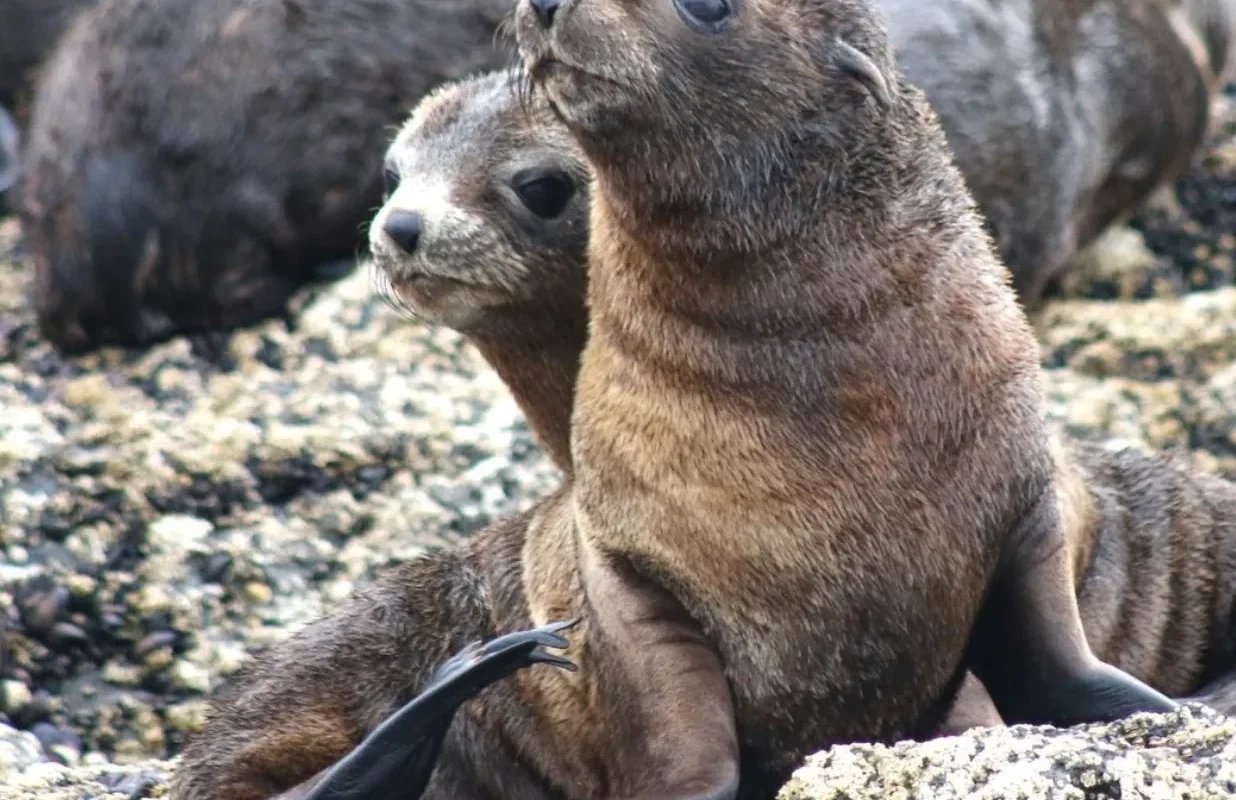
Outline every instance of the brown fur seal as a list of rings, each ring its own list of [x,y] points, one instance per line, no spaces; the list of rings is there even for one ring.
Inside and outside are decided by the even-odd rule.
[[[453,327],[473,340],[508,383],[538,436],[558,465],[568,472],[571,404],[581,354],[567,343],[551,348],[542,338],[557,317],[572,322],[584,314],[589,181],[586,163],[561,123],[540,105],[519,106],[509,90],[510,76],[498,73],[443,86],[426,98],[389,148],[386,163],[396,189],[370,226],[376,280],[393,302],[418,318]],[[1233,602],[1236,597],[1236,486],[1218,477],[1195,472],[1169,458],[1057,439],[1055,455],[1060,513],[1072,554],[1074,579],[1087,638],[1099,656],[1170,696],[1187,697],[1220,673],[1236,667]],[[513,176],[554,179],[558,193],[525,190],[534,201],[553,195],[555,202],[530,216]],[[423,220],[419,238],[407,248],[385,233],[388,221],[406,213]],[[999,721],[993,710],[979,714],[962,701],[950,721],[955,730]],[[488,259],[457,258],[467,241],[477,241]],[[528,393],[518,386],[558,386],[554,392]],[[1236,713],[1229,699],[1219,710]],[[504,335],[485,336],[494,327]]]
[[[1158,187],[1180,176],[1200,147],[1208,124],[1210,100],[1231,68],[1230,50],[1236,17],[1233,0],[934,0],[879,0],[889,24],[900,68],[925,94],[940,118],[958,164],[987,221],[1022,300],[1033,305],[1054,277],[1108,226],[1127,217]]]
[[[897,71],[884,27],[871,4],[854,0],[639,0],[526,0],[517,7],[514,28],[529,71],[586,153],[594,174],[589,262],[589,337],[582,360],[572,428],[575,516],[585,588],[612,596],[641,583],[665,587],[699,625],[724,665],[746,764],[783,780],[808,752],[857,738],[889,739],[937,728],[969,663],[1009,721],[1070,723],[1174,707],[1167,698],[1093,656],[1081,627],[1056,500],[1052,459],[1042,408],[1037,345],[926,100]],[[643,629],[660,619],[594,601],[592,625],[634,654],[625,664],[639,685],[666,688],[687,675],[666,672],[645,649],[670,650]],[[677,783],[653,782],[649,789],[725,793],[729,744],[708,751],[694,738],[705,730],[675,719]]]
[[[393,127],[433,85],[506,60],[492,44],[496,29],[510,10],[510,0],[464,0],[452,3],[326,0],[104,0],[77,18],[46,65],[33,110],[22,189],[23,223],[36,270],[36,303],[41,330],[57,346],[70,352],[110,343],[141,345],[181,332],[226,330],[282,313],[289,295],[303,284],[350,269],[362,239],[357,232],[382,197],[381,152]]]
[[[396,190],[371,227],[379,275],[390,294],[433,275],[430,293],[419,287],[398,297],[396,303],[430,322],[459,324],[464,332],[481,329],[487,309],[500,308],[502,317],[539,319],[584,300],[578,281],[561,279],[571,269],[582,271],[587,238],[586,181],[579,178],[578,154],[562,144],[558,125],[537,97],[526,115],[515,104],[505,76],[493,75],[440,89],[425,99],[386,156]],[[527,611],[520,565],[525,520],[495,526],[457,552],[438,552],[382,576],[375,587],[337,613],[305,629],[249,667],[213,705],[206,730],[192,738],[178,775],[177,797],[265,797],[311,775],[345,753],[398,705],[395,696],[416,691],[451,642],[487,636],[504,625],[523,626]],[[536,783],[510,754],[517,751],[521,727],[537,721],[520,707],[511,687],[499,687],[466,708],[444,745],[443,766],[429,794],[468,798],[507,785],[537,796],[550,789]],[[527,191],[538,210],[559,212],[527,217],[524,201],[513,196],[497,203],[495,194],[520,193],[511,177],[529,169],[575,183],[576,190],[562,203],[562,193]],[[395,209],[427,217],[412,257],[382,243],[384,224]],[[560,366],[526,357],[529,347],[515,340],[497,361],[553,383],[569,372],[573,384],[577,354]],[[550,452],[563,451],[570,434],[568,406],[528,413],[542,424],[537,435],[558,439]],[[482,264],[476,250],[460,248],[464,230],[485,243],[492,260]],[[1060,493],[1061,506],[1091,509],[1095,504],[1067,490]],[[1110,520],[1128,519],[1121,505],[1108,503]],[[1066,530],[1077,520],[1095,518],[1089,513],[1065,514]],[[1121,606],[1135,613],[1139,603],[1130,599]],[[370,737],[359,752],[369,752],[375,743]],[[1201,609],[1177,603],[1181,611]]]

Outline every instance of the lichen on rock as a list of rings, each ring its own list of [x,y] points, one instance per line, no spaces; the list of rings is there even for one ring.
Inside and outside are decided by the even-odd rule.
[[[1186,704],[1170,715],[1138,714],[1118,722],[1061,729],[1041,725],[971,730],[959,736],[922,742],[905,742],[890,746],[861,744],[841,746],[809,757],[778,795],[778,800],[1145,800],[1203,800],[1236,797],[1236,722],[1200,705]]]

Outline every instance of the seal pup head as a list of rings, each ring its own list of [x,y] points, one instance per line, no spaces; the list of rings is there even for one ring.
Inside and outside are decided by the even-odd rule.
[[[755,213],[779,195],[801,166],[820,161],[820,145],[837,150],[837,160],[851,161],[874,149],[888,149],[871,117],[886,113],[897,101],[896,69],[886,31],[869,1],[845,0],[521,0],[512,24],[528,76],[580,141],[609,194],[623,195],[681,228],[686,216],[734,221],[735,211]]]
[[[418,105],[388,150],[385,164],[389,195],[369,227],[372,275],[379,292],[397,308],[415,317],[468,333],[501,323],[503,310],[562,305],[565,312],[582,303],[587,240],[590,172],[574,140],[539,96],[519,103],[514,72],[496,72],[438,88]]]

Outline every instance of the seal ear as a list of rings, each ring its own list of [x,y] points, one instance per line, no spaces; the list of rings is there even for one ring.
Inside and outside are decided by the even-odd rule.
[[[887,83],[872,59],[842,39],[836,38],[832,50],[832,59],[835,66],[845,74],[857,80],[876,101],[882,111],[887,112],[892,108],[892,97]]]

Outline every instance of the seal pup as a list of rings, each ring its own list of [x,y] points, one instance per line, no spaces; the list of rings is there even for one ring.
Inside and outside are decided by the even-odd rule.
[[[502,71],[442,85],[420,102],[385,153],[385,167],[390,193],[370,225],[371,275],[379,293],[398,309],[428,323],[453,328],[469,340],[503,380],[524,413],[537,441],[561,471],[570,474],[569,410],[573,403],[579,358],[587,335],[587,312],[584,304],[590,171],[575,143],[544,102],[515,103],[516,72]]]
[[[513,389],[517,401],[556,463],[569,473],[570,401],[578,372],[580,351],[543,343],[544,321],[561,315],[573,321],[584,314],[589,182],[584,158],[542,102],[518,104],[509,89],[513,73],[499,72],[444,85],[426,97],[389,147],[385,163],[395,190],[375,217],[370,233],[398,246],[372,248],[386,257],[372,261],[375,282],[397,307],[417,319],[454,328],[474,342]],[[1236,667],[1232,609],[1236,588],[1236,486],[1221,478],[1198,472],[1172,458],[1053,437],[1059,508],[1070,550],[1083,627],[1098,656],[1171,696],[1198,700],[1235,713],[1231,698],[1214,697],[1203,685],[1213,676]],[[556,192],[551,214],[529,215],[510,177],[530,170],[576,190]],[[986,692],[968,675],[945,730],[1001,723],[989,699],[982,714],[963,699],[968,691]],[[406,249],[386,231],[387,221],[403,214],[425,220],[419,238]],[[529,394],[518,387],[562,384],[558,392]],[[467,242],[480,241],[489,261],[476,263]],[[476,341],[491,325],[501,325],[502,336]],[[501,310],[490,323],[486,317],[494,307]],[[424,282],[432,279],[435,292],[425,291]],[[508,193],[512,202],[495,202]]]
[[[374,737],[358,740],[368,725],[392,712],[390,686],[417,686],[423,654],[437,651],[441,640],[478,635],[486,621],[528,614],[522,586],[535,583],[576,586],[566,540],[557,563],[569,565],[551,582],[523,572],[520,565],[529,518],[490,528],[460,553],[431,556],[382,576],[372,594],[298,633],[235,682],[230,694],[214,702],[207,728],[191,739],[178,776],[178,797],[266,797],[329,763],[330,755],[318,746],[329,740],[337,759],[358,741],[359,752],[386,752],[390,743]],[[545,136],[542,127],[560,125],[544,113],[540,93],[530,98],[533,114],[520,114],[512,96],[502,93],[508,77],[494,74],[437,91],[425,99],[386,156],[393,188],[407,182],[407,191],[395,190],[370,227],[377,271],[398,306],[424,319],[473,331],[489,307],[513,315],[521,303],[534,318],[569,304],[584,305],[578,281],[558,281],[565,263],[557,257],[540,261],[536,251],[544,241],[560,241],[552,231],[573,230],[577,243],[587,239],[586,203],[576,203],[588,190],[584,180],[558,214],[526,216],[522,202],[493,202],[491,192],[516,191],[509,177],[534,163],[548,174],[576,175],[570,150],[553,155],[545,148],[561,139]],[[464,713],[444,746],[444,763],[454,765],[430,792],[454,797],[484,794],[477,786],[494,786],[495,775],[556,774],[558,770],[508,764],[544,702],[541,693],[517,694],[518,702],[506,702],[508,686],[476,701]],[[410,253],[384,230],[394,211],[414,212],[427,218]],[[550,422],[542,435],[569,437],[569,409],[560,406],[529,417]],[[283,773],[279,784],[264,784],[260,778],[307,750],[315,752],[314,762]],[[482,266],[463,245],[465,230],[486,243],[494,262]],[[531,371],[546,367],[542,360],[521,361],[528,348],[514,342],[515,358],[499,359]],[[561,366],[548,366],[546,380],[556,380],[579,364],[575,353]],[[574,270],[584,270],[583,247],[575,244]],[[550,793],[554,787],[533,781],[537,792]],[[433,292],[423,291],[423,276],[432,277]],[[564,735],[563,760],[574,735]],[[1074,501],[1071,492],[1061,492],[1061,504]],[[456,148],[464,158],[442,160]],[[453,261],[456,251],[470,257]]]
[[[924,96],[898,75],[884,24],[872,4],[850,0],[565,0],[520,0],[513,27],[535,89],[544,91],[589,160],[594,177],[589,258],[589,326],[572,421],[575,520],[585,589],[616,599],[637,583],[662,586],[697,623],[725,666],[745,755],[782,780],[809,753],[848,740],[896,738],[937,728],[969,664],[1009,721],[1067,724],[1175,707],[1166,697],[1095,657],[1083,635],[1057,506],[1035,340]],[[592,603],[601,636],[621,641],[640,686],[672,683],[644,653],[656,647],[617,601]],[[683,784],[649,785],[649,790],[725,797],[728,752],[703,753],[686,727],[677,729]]]
[[[1155,189],[1180,177],[1198,152],[1209,124],[1211,99],[1231,75],[1230,51],[1236,18],[1236,4],[1229,0],[1022,0],[991,2],[986,0],[878,0],[887,17],[899,67],[924,92],[941,121],[957,163],[977,201],[1023,302],[1034,307],[1046,287],[1105,229],[1126,220]]]
[[[213,702],[204,729],[190,739],[173,781],[172,796],[184,800],[269,798],[295,791],[347,754],[366,759],[371,749],[354,750],[373,731],[423,686],[438,659],[458,642],[531,626],[526,587],[536,587],[539,603],[560,609],[556,619],[585,618],[567,656],[588,666],[588,682],[522,674],[496,685],[462,709],[451,725],[427,794],[434,797],[530,796],[586,798],[617,792],[638,780],[603,762],[607,755],[636,772],[649,773],[648,742],[660,742],[661,735],[644,727],[647,716],[631,714],[649,696],[663,700],[665,712],[705,724],[719,737],[733,737],[733,723],[719,662],[695,643],[698,637],[671,597],[656,588],[627,594],[634,609],[670,622],[657,623],[662,639],[679,642],[666,667],[694,666],[694,678],[679,697],[631,685],[609,643],[590,635],[591,602],[582,593],[575,549],[569,488],[563,488],[526,513],[491,526],[454,551],[436,551],[389,572],[337,612],[305,628],[246,667]],[[465,258],[457,262],[468,281],[442,284],[490,311],[499,292],[473,292],[479,262]],[[522,196],[518,203],[490,206],[526,223],[520,203],[551,228],[549,205]],[[371,225],[376,261],[396,247],[385,217]],[[430,309],[441,294],[433,282],[417,281],[414,269],[408,278],[419,285],[415,296]],[[447,313],[457,304],[446,303],[434,312],[467,328],[468,317]],[[427,213],[425,233],[441,237],[447,229]],[[542,176],[555,174],[551,162],[523,162],[520,169],[538,168]],[[499,247],[490,247],[489,256],[502,255],[506,267],[523,263]],[[484,253],[445,246],[432,252],[480,255]],[[518,171],[508,174],[507,191],[529,185],[527,180],[509,181]],[[443,201],[442,194],[423,195],[431,203]],[[582,210],[568,201],[572,217]],[[578,248],[562,236],[563,248]]]
[[[357,232],[382,198],[381,154],[390,129],[435,84],[507,61],[492,41],[510,0],[463,0],[445,5],[424,0],[354,3],[347,0],[103,0],[77,17],[46,64],[35,98],[25,159],[21,217],[36,271],[35,304],[41,331],[63,352],[77,352],[105,344],[142,346],[182,332],[225,331],[284,313],[290,294],[307,283],[335,278],[351,268],[364,238]]]

